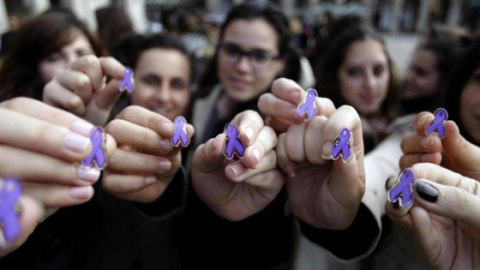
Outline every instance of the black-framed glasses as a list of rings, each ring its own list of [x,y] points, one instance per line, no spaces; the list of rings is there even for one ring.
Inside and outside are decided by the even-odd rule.
[[[242,56],[246,56],[249,60],[251,64],[254,69],[259,70],[264,69],[270,66],[272,62],[279,59],[280,57],[262,49],[254,49],[250,51],[245,51],[239,46],[232,43],[222,43],[220,46],[221,53],[220,60],[226,63],[230,64],[234,64],[238,62]]]

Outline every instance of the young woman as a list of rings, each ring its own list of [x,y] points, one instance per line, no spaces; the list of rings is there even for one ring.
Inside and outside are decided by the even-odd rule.
[[[57,72],[62,70],[69,64],[84,55],[101,55],[101,50],[99,44],[93,36],[88,30],[85,24],[76,18],[74,14],[62,11],[48,11],[25,24],[16,35],[9,53],[5,58],[0,70],[0,84],[1,82],[0,100],[5,100],[13,97],[24,96],[42,100],[43,90],[44,86],[52,79]]]

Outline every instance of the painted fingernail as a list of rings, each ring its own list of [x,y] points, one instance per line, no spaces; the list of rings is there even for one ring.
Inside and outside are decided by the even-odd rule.
[[[416,190],[420,197],[425,200],[429,202],[436,202],[438,198],[439,194],[438,190],[436,188],[429,184],[423,181],[419,180],[416,183]]]
[[[91,134],[90,133],[94,126],[91,124],[85,121],[77,121],[73,123],[71,130],[79,134],[83,135],[87,137]]]
[[[332,158],[332,150],[334,146],[334,144],[330,142],[326,142],[323,146],[322,151],[322,155],[321,155],[323,159],[327,160],[331,160]]]
[[[245,132],[246,137],[247,137],[249,145],[253,140],[254,132],[253,133],[253,128],[249,126],[249,127],[246,128],[244,134]]]
[[[159,163],[159,171],[161,172],[165,172],[171,169],[172,167],[172,163],[169,161],[162,161],[160,162]]]
[[[399,201],[395,201],[397,202],[392,203],[392,207],[395,209],[399,209]]]
[[[90,142],[90,139],[86,137],[73,133],[69,133],[65,138],[65,145],[68,149],[73,151],[76,152],[81,152],[85,150],[88,146]]]
[[[92,183],[97,181],[101,173],[102,172],[94,167],[92,167],[88,168],[84,166],[80,166],[77,171],[77,175],[79,179],[87,181]]]
[[[73,199],[82,200],[86,199],[91,195],[92,191],[93,191],[91,186],[85,186],[83,187],[74,187],[70,189],[70,195]]]
[[[158,179],[154,176],[150,176],[146,178],[146,182],[147,186],[152,184],[156,182],[157,180]]]
[[[233,164],[229,167],[231,171],[232,171],[235,176],[240,176],[245,173],[246,169],[241,163],[235,163],[237,164]]]

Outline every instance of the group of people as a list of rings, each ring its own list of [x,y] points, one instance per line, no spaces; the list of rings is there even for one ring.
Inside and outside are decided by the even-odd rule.
[[[382,37],[359,18],[343,17],[332,23],[327,44],[311,64],[315,75],[315,85],[299,83],[309,72],[293,42],[287,17],[273,4],[246,3],[232,6],[221,27],[214,56],[199,77],[187,49],[180,39],[165,33],[148,36],[131,34],[108,48],[109,56],[81,21],[66,11],[49,11],[26,23],[18,32],[0,67],[0,152],[4,158],[0,165],[0,190],[10,177],[18,178],[22,188],[17,215],[20,232],[12,241],[0,236],[0,269],[291,269],[299,233],[341,260],[360,259],[366,269],[399,267],[449,269],[479,268],[479,188],[480,126],[478,121],[480,98],[480,38],[431,37],[419,44],[402,84]],[[387,191],[394,186],[401,169],[410,168],[417,180],[412,191],[416,202],[407,208],[387,201]],[[96,126],[102,126],[106,134],[104,145],[109,164],[104,169],[82,166],[82,162],[96,146],[90,141],[90,132]],[[433,110],[443,106],[448,111],[449,120],[444,123],[447,134],[444,138],[426,134],[427,127],[434,119]],[[185,148],[172,145],[170,139],[176,128],[174,120],[178,115],[187,118],[186,133],[191,143]],[[299,105],[307,100],[307,88],[311,86],[319,93],[313,102],[314,118],[299,114]],[[245,147],[242,158],[225,159],[224,147],[231,140],[238,140]],[[351,132],[346,144],[351,158],[343,160],[332,155],[344,130]],[[126,67],[132,67],[135,89],[131,93],[119,91]],[[228,124],[238,128],[238,138],[230,138],[225,130]],[[396,229],[397,224],[409,229],[406,237]],[[418,247],[424,254],[403,251]],[[0,205],[6,202],[0,193]]]

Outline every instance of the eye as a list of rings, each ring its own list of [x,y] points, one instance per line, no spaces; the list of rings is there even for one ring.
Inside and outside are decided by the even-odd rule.
[[[348,76],[355,77],[361,75],[361,72],[362,74],[361,68],[357,67],[350,67],[346,69],[346,72]]]
[[[81,50],[77,50],[77,56],[79,57],[87,55],[89,55],[93,54],[93,51],[86,49],[79,49]]]
[[[237,56],[241,54],[242,50],[240,47],[233,44],[225,43],[227,44],[222,45],[222,47],[225,53],[232,56]]]
[[[50,55],[46,58],[47,63],[48,62],[54,62],[61,61],[62,59],[62,55],[59,53],[54,53]]]
[[[269,61],[271,58],[272,60],[272,55],[269,53],[265,51],[259,50],[255,50],[250,53],[252,57],[253,60],[259,63],[263,63]]]
[[[383,74],[385,70],[385,66],[381,65],[378,65],[374,67],[373,70],[374,75],[379,76]]]
[[[182,90],[187,89],[187,84],[188,86],[187,82],[181,79],[174,79],[171,83],[172,88],[178,90]]]
[[[147,84],[153,86],[157,86],[161,84],[161,82],[159,78],[155,76],[146,76],[142,78],[142,81]]]

